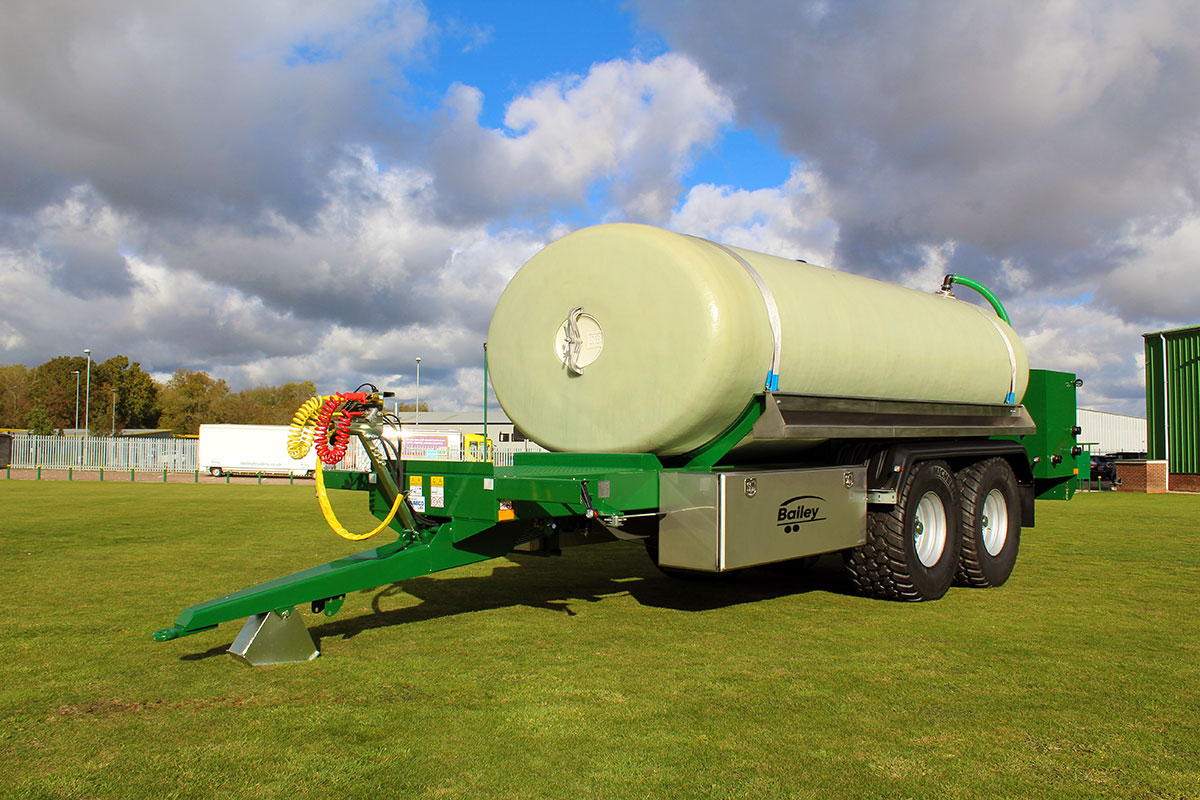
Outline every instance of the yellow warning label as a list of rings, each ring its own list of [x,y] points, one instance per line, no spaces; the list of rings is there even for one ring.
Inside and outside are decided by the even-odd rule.
[[[409,483],[410,487],[414,486],[418,486],[418,487],[423,485],[423,476],[413,475],[409,477]]]
[[[444,486],[444,476],[431,476],[431,486]]]

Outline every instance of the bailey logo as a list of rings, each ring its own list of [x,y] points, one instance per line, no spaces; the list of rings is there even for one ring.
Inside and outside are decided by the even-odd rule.
[[[785,534],[797,531],[801,524],[823,520],[827,518],[821,515],[821,506],[825,501],[824,497],[806,495],[791,498],[781,503],[778,509],[777,526],[782,527]]]

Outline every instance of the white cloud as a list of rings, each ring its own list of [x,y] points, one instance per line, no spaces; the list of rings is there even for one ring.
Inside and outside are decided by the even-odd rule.
[[[992,264],[1010,258],[1041,273],[1041,283],[1067,282],[1096,268],[1129,222],[1171,218],[1196,207],[1200,156],[1200,5],[1162,0],[1097,4],[1076,0],[1023,7],[1019,14],[1011,5],[935,0],[921,2],[750,4],[642,0],[643,16],[735,99],[740,120],[775,126],[782,146],[824,176],[841,231],[838,260],[849,268],[886,272],[919,258],[918,246],[956,241],[958,258]]]
[[[64,189],[85,181],[119,207],[153,217],[183,213],[242,221],[271,208],[301,219],[320,200],[311,179],[322,176],[344,142],[382,141],[383,92],[403,87],[403,78],[393,65],[418,59],[429,27],[424,6],[403,0],[381,6],[373,0],[179,4],[124,0],[102,4],[71,0],[28,4],[7,15],[0,32],[0,183],[6,187],[0,206],[26,211],[49,202]]]
[[[940,0],[863,3],[728,4],[717,0],[638,0],[642,21],[659,31],[736,102],[738,120],[777,132],[780,145],[820,179],[827,217],[835,228],[834,266],[931,289],[945,272],[963,273],[987,283],[1000,295],[1030,347],[1032,364],[1095,373],[1082,396],[1127,412],[1138,412],[1140,333],[1162,322],[1195,323],[1200,302],[1195,257],[1200,243],[1200,5],[1169,0],[1120,0],[1100,5],[1079,0],[1020,6]]]
[[[422,355],[426,396],[454,407],[478,405],[477,392],[458,391],[457,367],[481,361],[481,348],[495,301],[515,270],[547,241],[540,232],[510,228],[494,234],[477,225],[454,228],[433,223],[420,187],[429,185],[429,176],[402,170],[383,172],[367,159],[350,184],[371,189],[366,208],[356,206],[343,194],[332,192],[314,231],[277,217],[255,236],[219,226],[197,226],[183,242],[165,242],[82,187],[61,203],[42,209],[33,238],[25,247],[0,249],[0,294],[24,299],[8,308],[0,336],[0,362],[38,363],[51,355],[91,347],[96,354],[127,354],[162,376],[179,367],[205,370],[238,386],[312,379],[324,390],[343,389],[401,371]],[[65,275],[60,252],[46,244],[68,239],[80,243],[78,251],[97,249],[117,257],[129,279],[120,292],[79,294]],[[163,257],[116,254],[116,242],[145,239],[144,248]],[[74,264],[75,275],[86,271],[89,264]]]
[[[824,266],[833,266],[833,249],[837,234],[837,225],[829,216],[828,197],[820,176],[797,165],[786,182],[777,187],[749,191],[735,187],[704,184],[692,187],[666,224],[669,229],[703,237],[715,241],[775,255],[801,259]]]
[[[7,321],[0,320],[0,348],[7,350],[15,350],[21,347],[25,344],[25,339],[16,328],[15,328]]]
[[[475,87],[455,85],[445,97],[446,129],[440,133],[433,153],[444,206],[455,215],[491,215],[506,209],[544,210],[558,204],[583,204],[596,181],[613,181],[610,198],[624,216],[647,220],[665,219],[679,191],[679,180],[698,148],[711,144],[733,113],[730,103],[689,60],[669,53],[647,62],[619,59],[594,65],[586,76],[566,76],[540,83],[507,105],[503,129],[486,129],[478,123],[484,97]]]
[[[1145,416],[1143,339],[1141,326],[1124,321],[1120,317],[1093,304],[1042,302],[1010,305],[1008,310],[1027,350],[1032,367],[1073,372],[1085,381],[1078,393],[1079,405],[1138,416]]]
[[[187,7],[123,0],[103,6],[70,0],[26,7],[0,27],[0,280],[0,291],[23,300],[6,311],[0,331],[0,361],[39,361],[82,349],[127,354],[162,376],[179,367],[207,370],[235,386],[313,378],[327,390],[401,372],[415,355],[423,355],[428,397],[475,405],[478,392],[466,390],[496,299],[520,264],[570,227],[542,214],[587,206],[599,184],[608,200],[594,213],[665,218],[680,192],[679,180],[696,151],[712,143],[732,115],[731,105],[692,63],[676,55],[595,64],[585,75],[560,75],[530,87],[508,103],[503,129],[479,126],[480,92],[457,85],[446,96],[444,113],[425,117],[404,105],[405,70],[435,50],[440,35],[470,50],[494,32],[464,20],[439,33],[417,0],[238,4],[225,2]]]
[[[1129,235],[1123,244],[1133,253],[1100,283],[1100,296],[1128,318],[1147,321],[1159,327],[1178,326],[1196,323],[1200,318],[1200,216],[1193,216],[1174,223],[1164,230],[1158,229]]]

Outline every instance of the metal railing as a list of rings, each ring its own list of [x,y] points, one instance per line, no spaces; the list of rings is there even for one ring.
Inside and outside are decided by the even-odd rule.
[[[534,452],[546,452],[545,449],[529,441],[517,443],[507,443],[493,446],[493,462],[495,466],[505,467],[513,465],[513,457],[515,453]]]
[[[198,440],[193,438],[151,438],[92,436],[62,436],[15,434],[12,441],[11,467],[21,469],[41,468],[52,470],[76,469],[81,470],[130,470],[148,472],[190,473],[198,469]],[[541,452],[542,448],[531,442],[494,445],[493,456],[495,466],[512,466],[514,453],[522,452]],[[353,442],[346,455],[336,468],[353,471],[370,470],[369,460],[358,442]],[[451,454],[453,461],[461,456],[458,452]]]
[[[86,470],[115,469],[154,472],[193,472],[196,468],[197,439],[115,437],[107,436],[54,436],[17,434],[12,439],[11,466],[15,468],[76,469]]]

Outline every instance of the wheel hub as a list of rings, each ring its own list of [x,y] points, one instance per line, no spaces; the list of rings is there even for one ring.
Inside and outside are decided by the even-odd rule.
[[[1008,519],[1007,502],[1003,493],[998,489],[992,489],[985,497],[980,526],[981,536],[985,548],[989,555],[996,556],[1003,550],[1007,539],[1008,529]]]
[[[922,496],[916,508],[913,530],[913,541],[916,554],[922,565],[931,567],[938,563],[944,552],[948,530],[946,510],[941,498],[937,493],[931,491]]]

